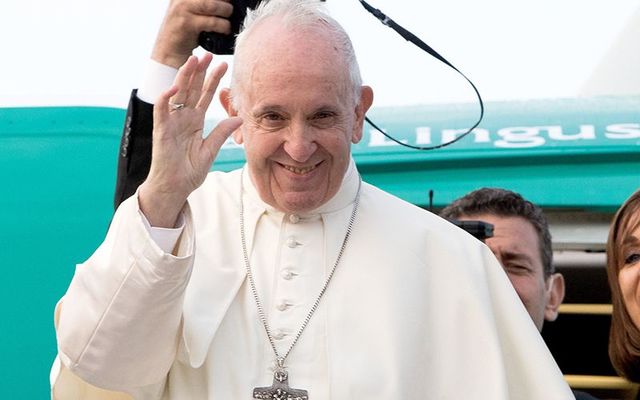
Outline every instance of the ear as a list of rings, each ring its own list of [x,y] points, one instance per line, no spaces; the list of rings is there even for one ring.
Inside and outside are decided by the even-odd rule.
[[[226,111],[229,117],[238,116],[238,112],[233,105],[230,88],[224,88],[220,90],[219,97],[220,102],[223,107]],[[237,144],[242,144],[243,142],[242,132],[240,128],[232,133],[234,140]]]
[[[362,139],[363,133],[364,120],[366,113],[371,106],[373,101],[373,91],[371,87],[367,86],[362,86],[360,98],[355,110],[356,116],[356,123],[354,127],[354,131],[352,135],[352,143],[358,143]]]
[[[547,280],[546,304],[545,308],[544,315],[546,321],[554,321],[557,317],[559,308],[563,301],[565,293],[565,286],[564,277],[559,273],[553,273]]]

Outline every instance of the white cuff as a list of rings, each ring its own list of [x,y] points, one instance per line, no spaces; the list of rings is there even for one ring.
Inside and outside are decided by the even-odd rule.
[[[144,225],[151,237],[161,250],[162,250],[166,253],[172,253],[180,236],[185,228],[185,221],[182,213],[180,214],[176,223],[177,228],[168,228],[152,227],[144,214],[141,210],[138,210]]]
[[[171,87],[177,74],[178,70],[172,67],[160,63],[152,59],[149,59],[143,77],[143,79],[138,89],[137,96],[140,100],[150,104],[154,104],[161,93],[165,91]]]

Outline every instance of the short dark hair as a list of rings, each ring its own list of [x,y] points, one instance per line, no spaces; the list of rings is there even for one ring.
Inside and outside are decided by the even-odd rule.
[[[480,214],[491,214],[504,217],[521,217],[531,223],[537,234],[539,241],[539,247],[545,279],[554,273],[551,236],[547,220],[540,207],[525,199],[519,194],[509,190],[497,188],[482,188],[471,192],[453,202],[440,212],[440,216],[447,219],[455,219],[465,216],[469,217]]]

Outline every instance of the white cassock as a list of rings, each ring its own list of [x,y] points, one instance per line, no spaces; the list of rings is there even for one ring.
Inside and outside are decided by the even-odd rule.
[[[239,222],[240,176],[244,173],[245,236],[258,292],[280,355],[287,351],[334,263],[347,228],[360,178],[352,161],[339,192],[327,204],[307,215],[290,215],[278,211],[261,201],[246,172],[210,173],[203,186],[191,195],[184,214],[185,228],[172,256],[160,249],[143,223],[135,196],[123,203],[116,213],[105,241],[88,261],[78,266],[70,287],[55,311],[59,352],[51,374],[53,399],[109,399],[130,398],[111,391],[126,392],[136,399],[172,399],[251,400],[253,388],[272,384],[275,358],[259,317],[244,266]],[[310,400],[468,399],[508,400],[523,399],[574,399],[557,366],[497,261],[486,246],[442,219],[363,182],[359,209],[347,247],[320,305],[286,361],[290,387],[308,390]]]

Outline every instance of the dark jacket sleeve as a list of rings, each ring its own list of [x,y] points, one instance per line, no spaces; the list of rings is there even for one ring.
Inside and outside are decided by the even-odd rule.
[[[121,140],[118,157],[117,176],[114,200],[114,209],[118,209],[119,204],[135,193],[138,187],[146,178],[150,168],[152,144],[153,114],[153,105],[142,101],[137,96],[137,90],[133,90],[130,99]]]
[[[573,391],[574,395],[576,396],[576,400],[599,400],[599,399],[585,392],[577,391]]]

